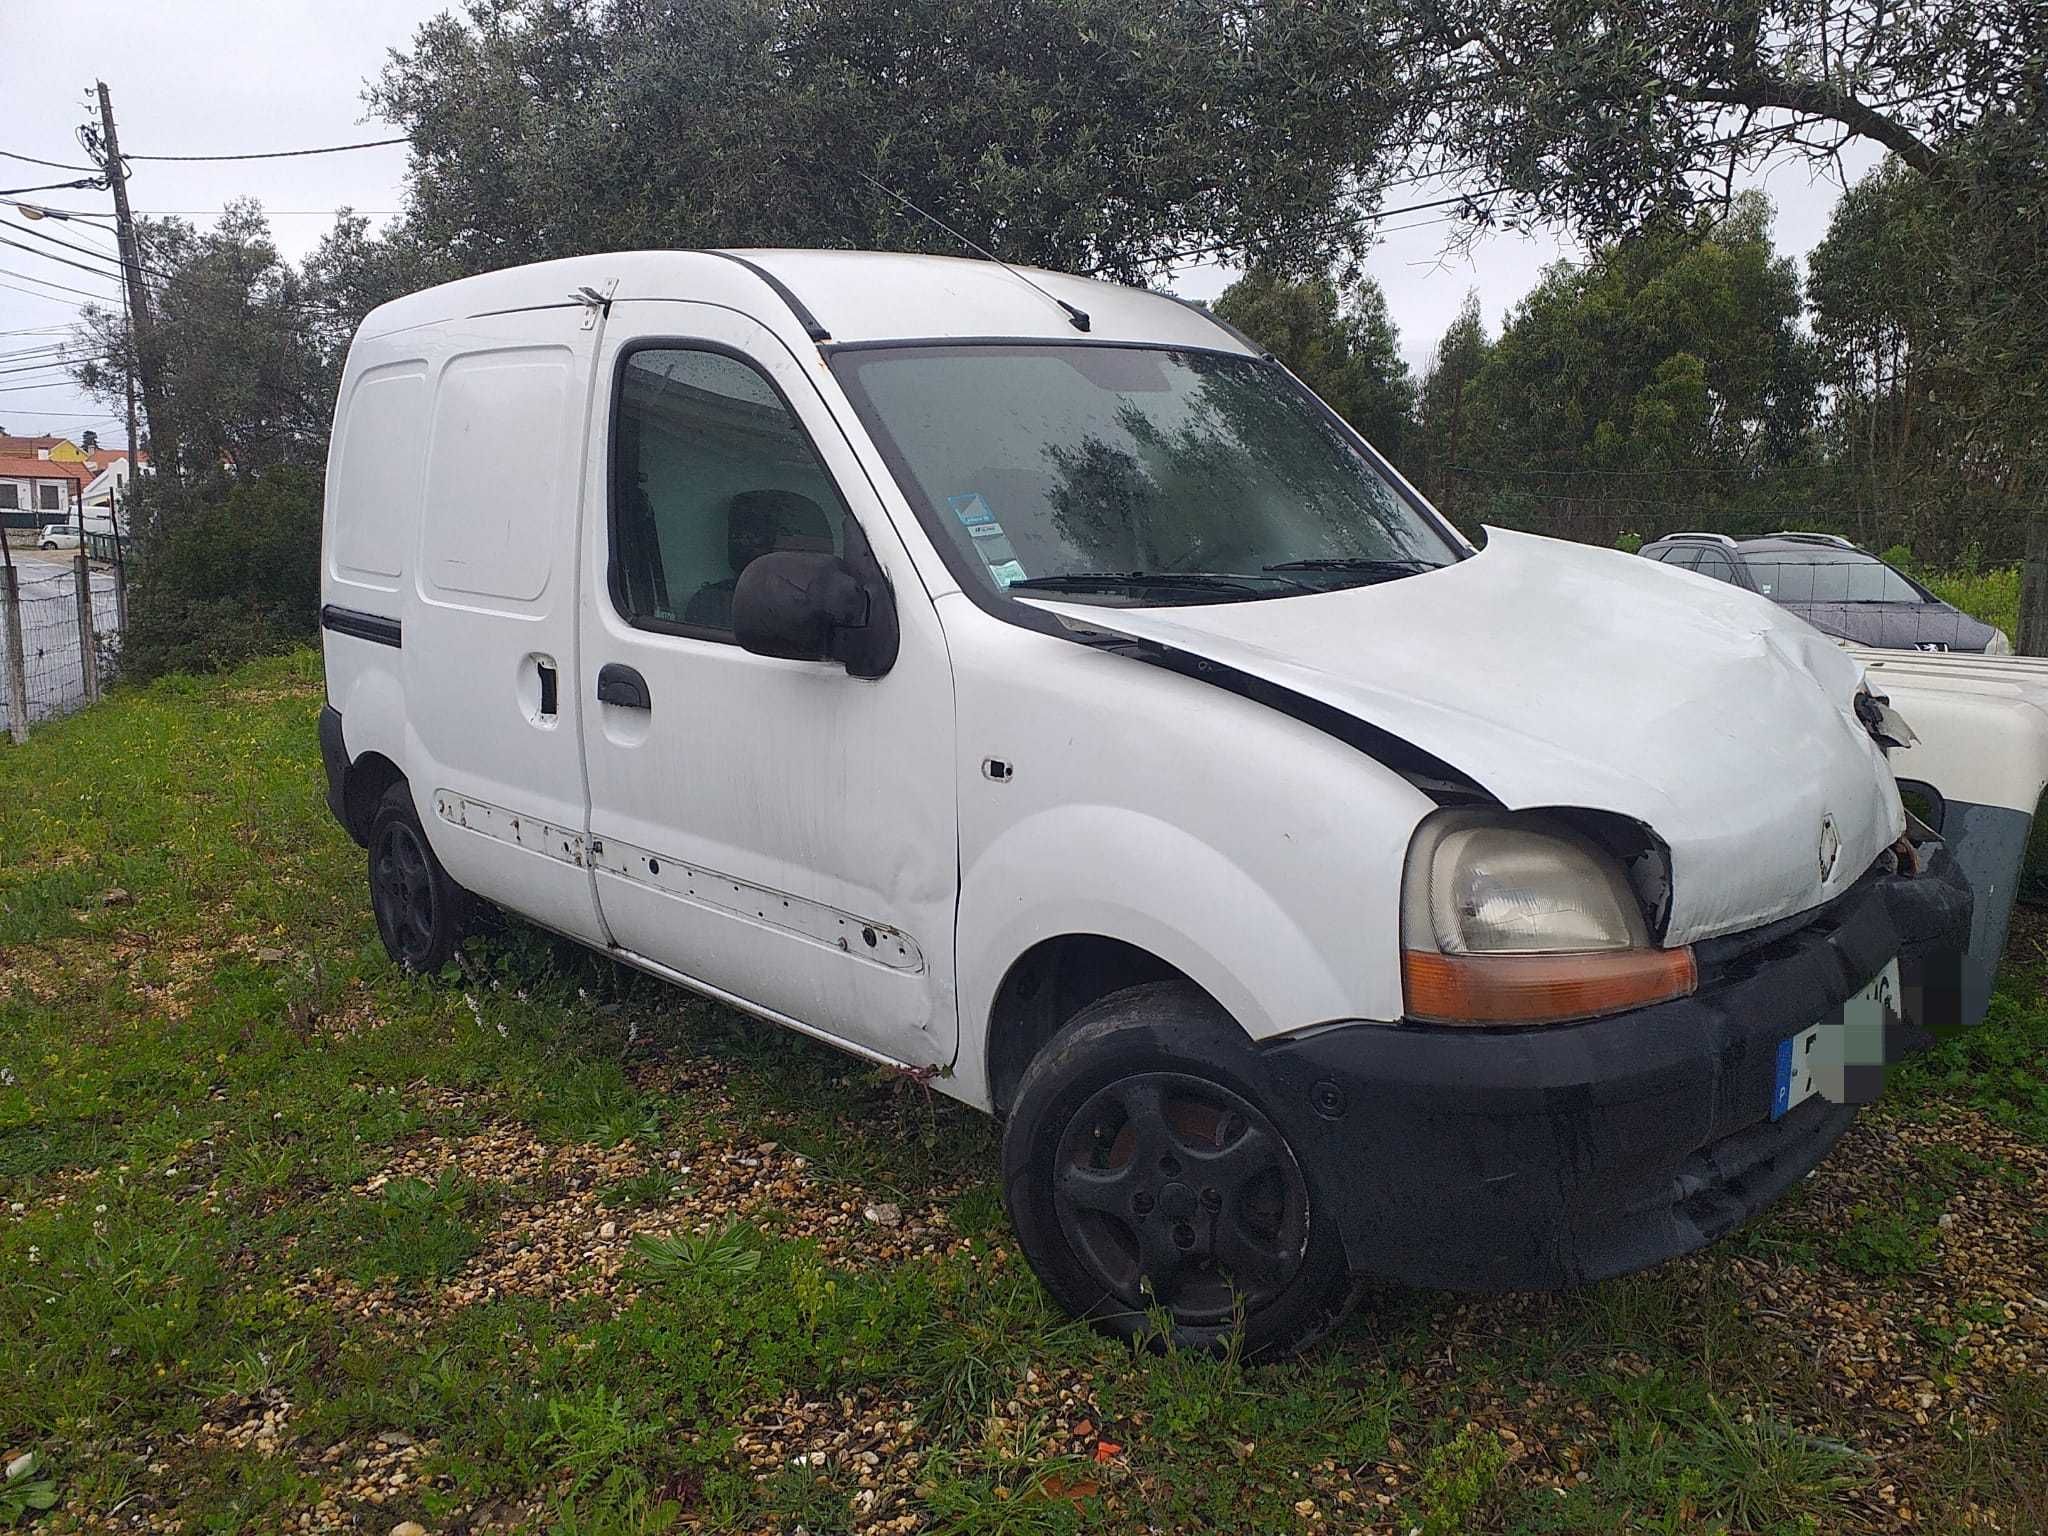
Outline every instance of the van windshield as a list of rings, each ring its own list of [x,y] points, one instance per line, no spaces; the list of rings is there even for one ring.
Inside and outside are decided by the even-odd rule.
[[[1462,553],[1278,367],[1255,359],[1196,350],[1021,343],[846,348],[833,355],[833,370],[961,578],[989,589],[1115,605],[1168,605],[1267,598],[1399,578],[1453,562]]]

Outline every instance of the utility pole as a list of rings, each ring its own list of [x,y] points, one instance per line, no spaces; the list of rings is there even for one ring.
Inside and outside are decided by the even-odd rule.
[[[139,492],[138,474],[136,375],[134,349],[131,344],[128,364],[124,370],[126,403],[126,455],[128,467],[127,491],[131,498],[131,507]],[[123,627],[125,632],[125,574],[122,558],[118,525],[116,521],[115,538],[117,600]],[[124,308],[128,310],[128,321],[132,339],[134,319],[124,291]],[[132,515],[130,521],[131,538],[137,532]],[[113,496],[118,499],[118,487]]]
[[[151,318],[138,241],[134,227],[109,90],[104,81],[98,81],[97,90],[101,121],[101,165],[115,202],[118,240],[125,273],[125,285],[130,321],[130,344],[139,371],[143,408],[149,424],[154,460],[160,466],[175,465],[175,444],[169,434],[164,411]],[[134,440],[131,426],[130,447],[132,453]]]

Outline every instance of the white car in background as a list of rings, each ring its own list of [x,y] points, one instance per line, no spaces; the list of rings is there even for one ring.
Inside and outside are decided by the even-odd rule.
[[[80,548],[82,537],[75,525],[64,523],[45,524],[39,531],[38,548],[47,551]]]

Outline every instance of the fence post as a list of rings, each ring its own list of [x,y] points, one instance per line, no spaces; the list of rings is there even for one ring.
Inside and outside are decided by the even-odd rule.
[[[16,571],[11,559],[0,565],[0,648],[5,650],[9,737],[18,745],[26,742],[28,726],[28,702],[22,629]],[[0,529],[0,541],[5,539],[5,531]]]
[[[94,702],[99,694],[96,636],[93,619],[91,570],[82,541],[73,561],[77,592],[77,607],[81,654],[82,677],[85,702]]]

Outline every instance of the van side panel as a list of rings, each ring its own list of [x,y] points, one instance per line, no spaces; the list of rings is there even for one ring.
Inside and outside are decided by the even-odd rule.
[[[434,848],[453,877],[468,889],[572,937],[603,943],[586,854],[587,803],[579,738],[575,621],[579,482],[596,332],[582,329],[585,309],[566,306],[468,318],[441,330],[426,443],[421,528],[410,576],[403,648],[410,734],[403,764]]]
[[[575,680],[575,588],[581,464],[596,330],[583,330],[584,307],[562,306],[486,316],[456,317],[356,339],[345,374],[329,466],[323,575],[324,635],[329,694],[351,762],[376,752],[399,766],[437,855],[463,887],[576,938],[604,943],[585,853],[587,815]]]
[[[390,336],[357,336],[347,358],[331,437],[323,515],[322,604],[328,615],[322,635],[328,702],[342,717],[346,750],[353,761],[371,752],[403,765],[408,737],[405,664],[401,649],[365,636],[396,625],[402,640],[403,580],[417,538],[424,483],[424,448],[433,368],[417,331]]]
[[[366,368],[354,377],[338,411],[341,427],[332,452],[328,504],[346,506],[349,515],[332,527],[328,548],[329,571],[337,587],[361,589],[370,608],[370,595],[396,594],[419,517],[422,489],[422,466],[429,397],[428,365],[423,357],[405,357]]]
[[[996,995],[1016,959],[1044,939],[1090,933],[1132,944],[1173,965],[1210,993],[1258,1041],[1337,1020],[1398,1020],[1401,1012],[1399,872],[1415,827],[1435,806],[1396,774],[1309,726],[1204,683],[997,621],[957,594],[938,601],[957,675],[961,885],[957,934],[962,1044],[950,1093],[988,1105],[988,1028]],[[991,778],[984,760],[1000,760],[1007,772]]]

